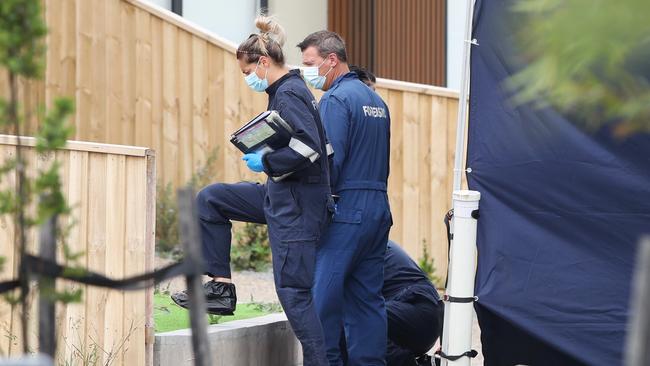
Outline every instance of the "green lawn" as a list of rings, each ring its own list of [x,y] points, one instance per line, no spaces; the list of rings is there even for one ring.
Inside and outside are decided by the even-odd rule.
[[[164,332],[181,329],[189,328],[189,311],[178,306],[172,301],[169,295],[158,293],[154,295],[154,319],[156,332]],[[282,311],[278,304],[245,303],[247,304],[238,304],[234,316],[208,316],[208,324],[215,324],[235,320],[245,319]]]

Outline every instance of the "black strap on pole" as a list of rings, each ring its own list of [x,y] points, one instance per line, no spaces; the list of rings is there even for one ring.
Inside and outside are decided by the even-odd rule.
[[[453,233],[451,233],[451,230],[450,223],[453,217],[454,211],[452,207],[445,215],[443,220],[445,224],[447,232],[448,250],[448,268],[449,266],[450,255],[451,247],[451,242],[453,239]],[[447,274],[445,281],[445,288],[447,288],[448,284],[448,280],[449,276]]]
[[[471,350],[459,355],[447,355],[441,350],[439,350],[434,353],[438,356],[438,357],[446,359],[450,361],[455,361],[463,357],[474,358],[479,354],[476,350]]]
[[[447,294],[443,295],[443,301],[455,303],[470,303],[478,301],[478,297],[477,296],[467,297],[454,297]]]
[[[448,244],[449,248],[451,244],[451,240],[453,240],[453,235],[451,232],[450,223],[453,217],[454,211],[452,207],[445,215],[443,220],[446,226],[447,232],[447,236]]]

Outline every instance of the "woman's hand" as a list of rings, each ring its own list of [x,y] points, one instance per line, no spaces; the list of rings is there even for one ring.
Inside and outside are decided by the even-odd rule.
[[[248,153],[250,154],[245,154],[242,158],[242,160],[246,161],[247,167],[251,170],[255,172],[262,172],[264,168],[262,160],[262,155],[258,153]]]

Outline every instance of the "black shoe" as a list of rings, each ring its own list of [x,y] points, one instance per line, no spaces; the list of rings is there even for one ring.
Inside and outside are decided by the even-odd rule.
[[[417,358],[416,359],[416,365],[421,366],[429,366],[434,365],[433,361],[431,356],[425,354]]]
[[[234,284],[214,281],[210,281],[203,284],[203,290],[205,297],[207,309],[206,308],[207,313],[215,315],[233,315],[236,308],[236,292]],[[187,294],[187,290],[172,294],[171,296],[172,300],[178,305],[189,310],[189,298]]]

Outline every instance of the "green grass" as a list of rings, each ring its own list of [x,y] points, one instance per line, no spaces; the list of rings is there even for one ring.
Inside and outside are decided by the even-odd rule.
[[[156,332],[164,332],[182,329],[189,328],[189,311],[176,305],[167,294],[158,293],[154,295],[154,319]],[[245,303],[247,304],[238,304],[234,316],[219,316],[207,315],[208,324],[214,324],[266,315],[275,312],[282,311],[278,304]]]

